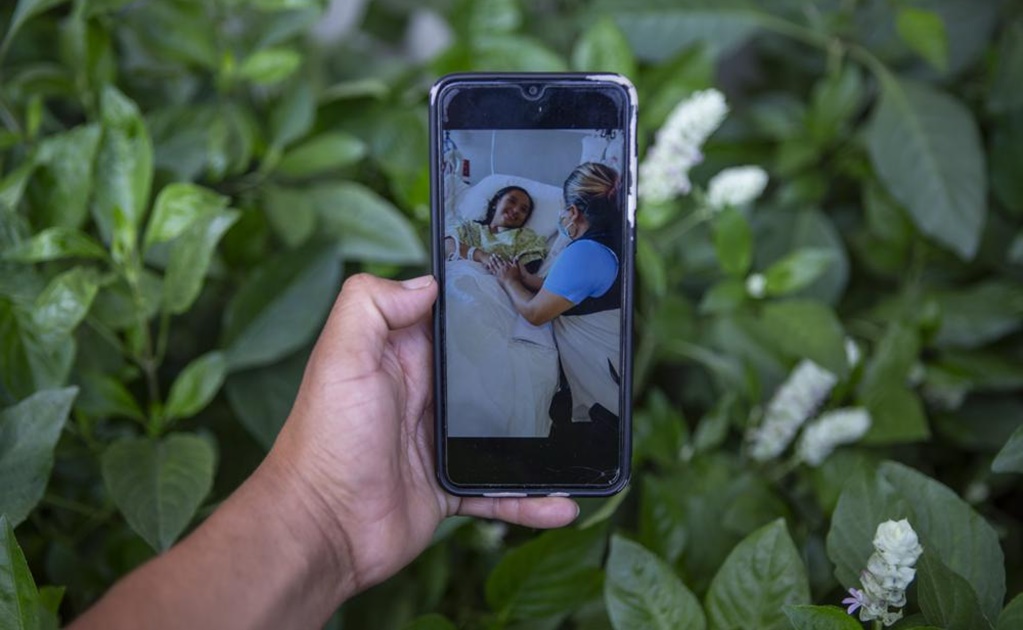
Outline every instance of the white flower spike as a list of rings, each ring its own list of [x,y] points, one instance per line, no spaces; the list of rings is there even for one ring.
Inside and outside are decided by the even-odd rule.
[[[667,202],[679,195],[687,194],[692,189],[688,174],[691,168],[702,161],[701,147],[706,140],[721,124],[728,112],[728,108],[722,93],[712,88],[693,94],[675,107],[659,131],[640,168],[640,195],[653,203]]]
[[[848,408],[827,412],[808,425],[800,438],[797,448],[797,457],[814,468],[822,464],[837,446],[852,443],[860,439],[871,427],[871,418],[869,412],[862,408]]]
[[[775,394],[769,403],[763,422],[749,433],[749,438],[751,445],[750,456],[757,461],[768,461],[779,456],[792,441],[799,429],[824,400],[837,382],[837,376],[805,358],[800,362]]]
[[[725,169],[720,172],[711,179],[708,185],[707,204],[711,210],[719,211],[728,206],[742,206],[750,203],[759,197],[766,187],[768,180],[768,175],[762,168],[755,166],[745,166]]]
[[[880,620],[885,626],[891,626],[902,617],[902,608],[906,602],[906,589],[915,577],[915,564],[923,551],[916,533],[906,519],[898,521],[886,521],[877,527],[873,543],[875,551],[868,560],[867,567],[861,574],[862,591],[854,588],[849,590],[850,596],[841,603],[848,605],[847,613],[853,615],[858,608],[860,621]]]

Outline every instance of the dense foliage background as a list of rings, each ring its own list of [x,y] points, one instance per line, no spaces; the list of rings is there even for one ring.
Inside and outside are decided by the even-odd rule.
[[[482,522],[450,518],[425,554],[397,577],[344,605],[330,625],[356,628],[520,627],[527,628],[858,628],[861,624],[837,609],[784,607],[838,604],[866,565],[876,525],[889,518],[909,518],[924,548],[901,627],[1020,628],[1023,617],[1023,336],[1023,4],[1006,0],[780,0],[769,2],[682,0],[390,0],[338,2],[327,12],[318,0],[20,0],[0,8],[0,508],[0,627],[52,626],[83,611],[117,578],[172,543],[213,509],[258,463],[287,414],[307,353],[344,276],[362,270],[397,278],[424,272],[429,214],[425,97],[435,77],[456,70],[613,70],[632,77],[641,96],[641,155],[673,106],[695,90],[717,86],[733,110],[692,175],[698,186],[725,165],[758,164],[770,172],[771,186],[754,208],[712,216],[701,208],[698,195],[641,210],[635,400],[636,469],[631,491],[609,501],[586,501],[578,527],[544,534]],[[750,457],[746,437],[774,392],[800,358],[810,358],[839,377],[827,407],[864,406],[872,416],[871,432],[814,468],[792,456],[760,464]],[[751,271],[766,275],[765,296],[752,298],[745,285]],[[859,348],[860,360],[847,362],[846,338]]]

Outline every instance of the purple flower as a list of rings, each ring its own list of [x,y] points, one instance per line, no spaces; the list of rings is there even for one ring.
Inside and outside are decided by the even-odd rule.
[[[854,614],[856,610],[865,604],[864,593],[855,588],[851,588],[847,591],[852,595],[842,600],[842,605],[848,605],[847,614],[852,615]]]

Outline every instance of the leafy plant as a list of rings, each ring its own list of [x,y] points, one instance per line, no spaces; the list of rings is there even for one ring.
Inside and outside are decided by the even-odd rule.
[[[348,2],[350,23],[338,23],[319,0],[19,0],[0,9],[0,592],[0,627],[51,627],[80,613],[120,576],[173,543],[253,470],[287,415],[310,347],[345,275],[362,270],[396,278],[424,270],[429,211],[425,102],[432,79],[448,71],[619,71],[631,76],[641,94],[640,147],[644,159],[677,104],[699,90],[722,88],[732,111],[690,172],[694,193],[640,206],[635,366],[635,475],[632,493],[606,501],[585,501],[579,527],[544,534],[451,518],[414,565],[346,604],[330,623],[379,628],[863,627],[836,605],[858,584],[879,522],[906,518],[924,547],[899,627],[1017,627],[1021,616],[1023,313],[1023,14],[1016,2],[952,0],[801,2],[451,0]],[[797,422],[776,457],[753,457],[750,440],[776,416],[806,359],[825,372],[818,411],[854,408],[870,415],[869,431],[812,465],[787,443],[807,437]],[[771,183],[756,203],[712,206],[713,179],[723,168],[763,166]]]

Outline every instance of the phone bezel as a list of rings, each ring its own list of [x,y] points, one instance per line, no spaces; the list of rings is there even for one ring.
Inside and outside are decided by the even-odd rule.
[[[625,77],[612,74],[540,73],[464,73],[445,76],[434,85],[430,97],[431,242],[433,271],[442,289],[434,309],[434,390],[436,475],[444,489],[458,496],[609,496],[627,486],[631,472],[632,321],[635,249],[636,171],[636,95],[634,87]],[[626,217],[623,221],[621,356],[621,386],[624,403],[621,407],[616,476],[606,483],[597,484],[555,480],[534,482],[515,475],[512,453],[528,450],[539,452],[550,444],[546,438],[447,438],[445,428],[444,303],[443,204],[441,180],[442,144],[446,99],[459,89],[476,90],[477,96],[489,87],[502,90],[525,85],[542,85],[543,89],[534,98],[524,93],[516,107],[524,108],[547,97],[547,90],[569,88],[561,94],[580,93],[597,90],[619,97],[614,126],[624,134],[625,149],[622,176],[626,189]],[[605,128],[580,118],[567,125],[558,118],[540,125],[523,123],[524,117],[508,108],[480,108],[477,112],[487,124],[462,124],[448,129],[526,129]],[[449,476],[448,459],[451,450],[459,451],[466,443],[475,443],[474,447],[465,446],[473,455],[492,458],[492,472],[498,473],[499,481],[462,483]],[[459,444],[458,448],[450,449],[449,444]]]

